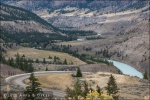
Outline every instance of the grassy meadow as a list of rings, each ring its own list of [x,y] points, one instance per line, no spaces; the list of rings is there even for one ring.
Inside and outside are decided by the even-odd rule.
[[[15,56],[18,52],[21,56],[22,55],[24,54],[26,58],[33,59],[33,60],[38,58],[40,61],[40,59],[43,60],[43,58],[48,59],[49,55],[50,56],[53,58],[55,57],[53,56],[59,57],[61,61],[64,61],[65,57],[66,58],[68,63],[74,62],[73,63],[73,64],[78,65],[84,64],[86,63],[82,61],[77,58],[74,57],[66,53],[57,52],[53,51],[49,51],[41,50],[30,48],[22,48],[24,47],[17,49],[13,50],[9,50],[6,55],[6,57],[15,57]]]
[[[60,90],[65,91],[66,87],[72,87],[72,86],[74,82],[72,77],[71,74],[50,74],[48,75],[44,75],[36,76],[38,79],[42,87],[47,88],[59,89]],[[24,81],[25,84],[29,84],[29,80],[27,79],[25,80]]]

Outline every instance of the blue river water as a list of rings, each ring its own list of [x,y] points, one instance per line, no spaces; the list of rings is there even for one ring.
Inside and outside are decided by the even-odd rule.
[[[135,69],[135,68],[131,66],[124,63],[118,62],[119,61],[110,60],[108,61],[113,62],[114,66],[116,66],[119,70],[120,68],[120,71],[124,74],[126,74],[132,76],[136,76],[140,78],[143,78],[143,74]]]

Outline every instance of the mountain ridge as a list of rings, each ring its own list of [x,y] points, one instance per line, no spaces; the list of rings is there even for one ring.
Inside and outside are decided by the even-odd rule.
[[[2,1],[7,4],[16,6],[21,7],[25,9],[29,10],[35,13],[43,19],[44,19],[49,23],[50,23],[54,26],[59,28],[60,27],[66,28],[67,27],[74,27],[71,29],[77,29],[82,30],[82,29],[87,31],[89,30],[94,31],[100,34],[104,34],[99,32],[102,30],[95,27],[103,27],[103,20],[107,19],[107,17],[103,16],[108,14],[115,13],[131,11],[140,10],[147,10],[145,9],[142,8],[147,7],[149,3],[147,0],[134,0],[136,1],[130,0],[119,0],[121,1],[115,0],[81,0],[83,1],[77,0],[62,0],[64,1],[58,0],[47,0],[43,1],[37,0],[35,3],[35,0],[17,1],[12,1]],[[105,34],[106,33],[107,35],[107,32],[103,33]],[[102,24],[100,23],[101,21],[102,23]],[[148,10],[149,8],[146,9]],[[67,28],[70,29],[72,28]]]
[[[32,43],[36,43],[41,44],[46,42],[50,42],[54,40],[67,40],[69,39],[67,35],[63,33],[57,28],[52,25],[41,18],[37,15],[33,13],[22,8],[10,6],[11,5],[3,4],[1,3],[0,9],[1,13],[0,15],[1,23],[1,40],[5,42],[11,42],[20,44],[21,43],[28,43],[30,44],[32,40]]]

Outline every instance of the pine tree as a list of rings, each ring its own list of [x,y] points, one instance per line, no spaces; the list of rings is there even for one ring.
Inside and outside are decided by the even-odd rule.
[[[38,57],[35,62],[38,63],[39,63]]]
[[[52,59],[52,57],[50,56],[47,58]]]
[[[97,84],[96,90],[101,96],[101,89]]]
[[[44,65],[46,62],[45,57],[43,60]]]
[[[0,52],[0,62],[5,63],[6,63],[6,61],[5,57],[4,57],[2,52]]]
[[[145,72],[143,75],[143,79],[144,79],[148,80],[148,77],[146,69]]]
[[[30,72],[33,72],[34,70],[32,63],[29,63],[28,66],[28,70],[26,71]]]
[[[22,56],[23,57],[25,57],[24,53]]]
[[[76,75],[76,77],[82,77],[82,73],[79,67],[78,67]]]
[[[17,52],[16,57],[16,67],[19,68],[20,56]]]
[[[46,67],[45,71],[48,71],[48,68]]]
[[[78,100],[78,96],[84,96],[84,94],[82,90],[82,87],[79,81],[79,80],[78,78],[75,84],[74,83],[73,89],[68,88],[66,89],[67,97],[75,98],[75,100]]]
[[[71,60],[71,65],[73,65],[73,62]]]
[[[63,63],[63,64],[67,64],[67,60],[66,57]]]
[[[85,80],[83,84],[84,88],[84,97],[86,97],[89,91],[88,86],[88,84]]]
[[[92,93],[93,89],[90,84],[89,92],[90,90]]]
[[[54,55],[54,63],[56,63],[57,59],[56,55],[55,57]]]
[[[29,78],[30,82],[29,83],[30,85],[26,87],[26,88],[24,92],[25,95],[29,95],[26,97],[25,96],[25,100],[35,100],[36,99],[36,95],[40,93],[43,93],[41,88],[38,86],[42,85],[39,83],[37,78],[35,78],[34,73],[31,73],[30,77]]]
[[[115,100],[119,97],[115,95],[117,94],[119,89],[118,88],[116,82],[116,81],[113,75],[111,75],[107,84],[106,90],[107,90],[108,95],[113,95],[113,97]]]

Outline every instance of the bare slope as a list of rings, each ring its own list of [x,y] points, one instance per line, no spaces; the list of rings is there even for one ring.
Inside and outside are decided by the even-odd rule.
[[[14,67],[4,64],[0,64],[0,70],[1,68],[0,72],[0,76],[6,77],[9,76],[19,74],[25,73],[24,72],[17,68],[12,68]]]

